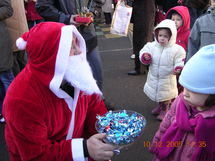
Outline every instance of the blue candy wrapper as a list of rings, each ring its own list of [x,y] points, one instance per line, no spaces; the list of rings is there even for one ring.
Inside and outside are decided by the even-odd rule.
[[[110,111],[105,114],[106,115],[101,116],[97,115],[97,120],[95,126],[98,133],[106,133],[107,136],[105,141],[111,144],[118,145],[124,145],[129,144],[135,141],[142,133],[146,124],[146,121],[144,116],[134,111],[128,110],[119,110],[117,111]]]

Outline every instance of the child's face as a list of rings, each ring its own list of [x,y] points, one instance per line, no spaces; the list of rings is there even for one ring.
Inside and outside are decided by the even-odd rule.
[[[72,44],[70,52],[70,56],[77,55],[81,54],[81,51],[79,45],[78,40],[74,35],[72,42]]]
[[[173,20],[175,22],[176,26],[177,29],[183,25],[183,21],[181,16],[177,14],[173,14],[171,18],[171,20]]]
[[[158,34],[158,42],[163,46],[167,45],[169,41],[170,37],[170,35],[167,29],[159,29]]]
[[[207,94],[202,94],[193,92],[185,88],[184,89],[183,93],[185,101],[190,105],[192,106],[199,107],[204,107],[205,102],[207,99],[209,95]]]

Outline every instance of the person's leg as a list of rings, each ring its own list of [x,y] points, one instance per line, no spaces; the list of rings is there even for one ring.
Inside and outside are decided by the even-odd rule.
[[[111,13],[108,13],[104,12],[105,22],[105,24],[111,24]]]
[[[5,92],[3,84],[1,80],[1,73],[0,75],[0,118],[1,120],[2,108],[3,101],[5,94]]]
[[[131,43],[132,49],[133,51],[133,23],[130,23],[128,29],[128,37]],[[135,54],[133,53],[132,52],[131,59],[135,59]]]
[[[111,24],[112,18],[111,13],[106,13],[108,14],[107,17],[107,24]]]
[[[160,103],[158,103],[158,105],[151,111],[152,115],[159,115],[161,111]]]
[[[168,101],[159,102],[159,105],[161,109],[160,113],[157,117],[158,120],[162,121],[170,107],[172,100],[166,100]]]
[[[13,80],[14,78],[14,74],[13,76],[12,70],[9,70],[4,72],[3,71],[1,79],[2,81],[3,86],[5,90],[5,92],[6,92],[9,86]]]
[[[87,59],[92,69],[93,75],[96,81],[98,86],[101,91],[103,90],[103,79],[102,66],[101,59],[100,55],[98,51],[98,48],[96,48],[89,53],[87,53]],[[105,99],[104,94],[102,100],[103,98],[106,107],[108,111],[111,110],[113,111],[114,110],[114,106],[109,102]]]
[[[133,20],[133,25],[134,23],[133,30],[133,52],[135,55],[135,69],[132,71],[128,72],[129,75],[136,75],[140,74],[141,70],[141,64],[139,58],[139,53],[140,51],[146,43],[152,41],[153,37],[154,20],[155,12],[155,5],[154,1],[148,0],[143,0],[145,1],[139,0],[135,0],[133,3],[133,14],[132,12]]]
[[[28,28],[30,29],[35,25],[35,21],[30,21],[26,22],[28,23]]]
[[[101,59],[100,55],[98,51],[98,50],[97,46],[96,48],[92,50],[93,51],[87,53],[87,59],[92,69],[93,75],[94,77],[97,82],[97,84],[101,91],[103,89],[102,86],[103,81],[102,70],[102,66]]]
[[[24,68],[27,63],[27,53],[26,55],[25,51],[19,51],[19,54],[17,56],[18,64],[19,62],[20,71]]]
[[[137,71],[137,73],[140,73],[140,64],[141,66],[139,58],[139,52],[137,53],[135,53],[135,71]]]
[[[140,75],[140,64],[141,66],[139,58],[139,53],[135,53],[134,56],[135,54],[134,60],[135,58],[134,63],[135,61],[135,66],[134,70],[128,72],[128,75]]]
[[[15,52],[13,52],[13,59],[14,61],[12,69],[14,76],[16,76],[20,71],[20,69],[19,64],[17,58],[18,60],[17,55],[20,53],[17,51]]]
[[[12,69],[14,76],[15,76],[24,68],[27,63],[27,53],[26,55],[25,51],[15,51],[17,52],[13,52],[13,57],[14,63]]]
[[[14,78],[14,74],[13,76],[12,70],[7,70],[9,71],[2,72],[0,75],[0,122],[4,122],[4,119],[2,117],[2,107],[4,98],[7,90],[9,86],[13,80]]]

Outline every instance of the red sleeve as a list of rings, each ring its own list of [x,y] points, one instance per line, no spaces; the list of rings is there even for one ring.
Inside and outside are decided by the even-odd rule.
[[[6,120],[6,126],[5,130],[6,136],[5,136],[11,160],[17,160],[21,155],[22,161],[37,160],[41,161],[56,160],[66,161],[72,160],[71,145],[71,140],[60,139],[63,141],[57,141],[56,136],[50,136],[50,131],[55,129],[48,129],[47,123],[46,123],[44,118],[45,114],[45,109],[41,108],[37,103],[37,101],[32,101],[25,99],[21,100],[13,97],[12,100],[10,97],[5,100],[4,105],[4,116]]]
[[[107,112],[107,108],[105,106],[103,99],[98,95],[92,95],[89,102],[89,105],[87,113],[85,125],[86,125],[85,128],[86,132],[84,133],[89,135],[86,136],[87,138],[96,133],[97,133],[96,129],[95,128],[95,123],[97,119],[96,118],[97,115],[102,115],[106,113]]]

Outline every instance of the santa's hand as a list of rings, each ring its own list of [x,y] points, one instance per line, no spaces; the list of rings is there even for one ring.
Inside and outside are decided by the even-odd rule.
[[[110,160],[112,156],[113,158],[114,152],[113,152],[117,147],[110,144],[104,143],[103,140],[104,138],[105,140],[106,134],[96,134],[92,136],[87,140],[87,144],[88,152],[91,158],[92,158],[97,161],[99,161]]]

